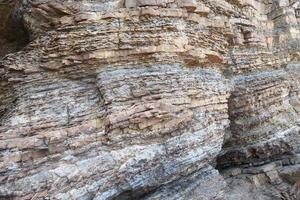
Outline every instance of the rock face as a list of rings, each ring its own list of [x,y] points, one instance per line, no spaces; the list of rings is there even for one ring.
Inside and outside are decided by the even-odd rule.
[[[128,199],[165,200],[224,200],[280,199],[295,200],[300,198],[300,1],[290,0],[96,0],[92,1],[34,0],[3,1],[0,10],[9,10],[1,15],[10,16],[10,20],[1,22],[0,30],[6,30],[0,36],[5,56],[0,62],[0,199],[34,199],[123,200]],[[16,44],[13,49],[7,39],[13,20],[20,25],[17,29],[25,37],[16,37]],[[31,41],[21,51],[6,54],[25,45],[27,32]]]

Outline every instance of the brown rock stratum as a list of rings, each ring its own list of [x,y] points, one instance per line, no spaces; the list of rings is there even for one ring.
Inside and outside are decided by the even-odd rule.
[[[43,199],[68,200],[241,200],[300,200],[300,1],[292,0],[74,0],[0,0],[0,139],[0,199],[33,200]]]

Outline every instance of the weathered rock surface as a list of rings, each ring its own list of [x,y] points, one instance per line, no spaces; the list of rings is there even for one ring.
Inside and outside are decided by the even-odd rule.
[[[206,200],[300,199],[300,19],[300,2],[291,0],[234,0],[99,0],[91,1],[35,0],[25,1],[4,1],[0,4],[1,16],[11,16],[9,21],[1,20],[0,41],[3,45],[3,58],[0,62],[0,199],[77,199],[114,200],[133,199]],[[22,46],[25,36],[12,45],[7,39],[13,20],[20,25],[17,29],[25,34],[21,27],[25,27],[31,41],[21,51],[6,54]]]

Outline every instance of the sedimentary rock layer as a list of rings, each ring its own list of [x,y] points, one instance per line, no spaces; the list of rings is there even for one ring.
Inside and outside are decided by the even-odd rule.
[[[148,0],[66,1],[35,0],[12,2],[14,6],[9,8],[13,19],[25,28],[31,41],[22,51],[6,54],[0,64],[0,198],[7,199],[161,199],[196,199],[299,199],[300,129],[299,119],[300,107],[300,92],[299,19],[298,10],[299,2],[279,0],[274,1],[176,0]],[[7,36],[0,34],[0,41],[6,41]],[[5,22],[4,30],[11,31]]]

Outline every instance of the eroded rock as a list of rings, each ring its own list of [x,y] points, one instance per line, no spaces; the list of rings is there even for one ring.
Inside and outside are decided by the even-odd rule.
[[[255,1],[241,0],[237,1],[213,0],[149,0],[65,1],[35,0],[30,1],[18,1],[10,12],[14,19],[22,23],[32,40],[22,51],[7,55],[0,62],[0,198],[9,199],[170,199],[205,199],[209,200],[226,199],[232,200],[259,199],[299,199],[300,110],[299,35],[298,1]],[[6,32],[12,32],[5,26]]]

